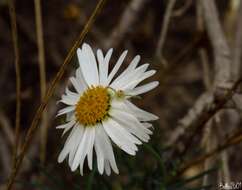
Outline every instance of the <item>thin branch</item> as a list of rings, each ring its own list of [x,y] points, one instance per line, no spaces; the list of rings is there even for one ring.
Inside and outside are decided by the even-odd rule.
[[[209,91],[210,91],[212,87],[212,82],[211,78],[209,65],[208,62],[208,57],[206,49],[202,48],[199,49],[199,54],[201,59],[203,71],[203,82],[208,92]]]
[[[176,56],[171,60],[167,66],[162,69],[159,69],[157,73],[153,78],[153,80],[159,80],[160,84],[157,88],[157,92],[158,90],[160,92],[164,90],[166,86],[165,84],[169,83],[169,82],[172,78],[173,74],[178,70],[185,66],[188,62],[187,60],[193,56],[196,52],[196,49],[200,46],[202,42],[206,41],[206,39],[204,33],[196,33],[190,42],[188,42],[188,45],[184,47],[181,51],[177,53],[177,56]],[[152,92],[146,95],[145,100],[146,98],[146,101],[152,100],[156,94],[153,90],[153,94]]]
[[[207,91],[210,91],[212,87],[212,79],[209,66],[209,60],[208,56],[207,51],[204,47],[201,47],[198,52],[201,60],[203,71],[203,83]],[[203,31],[204,33],[204,22],[202,9],[201,5],[198,0],[196,3],[196,23],[198,32],[202,33]]]
[[[144,6],[144,4],[148,1],[146,0],[132,0],[127,7],[123,13],[120,20],[118,24],[113,30],[111,33],[110,38],[106,41],[105,46],[107,48],[111,47],[109,46],[115,47],[118,45],[125,35],[135,22],[139,19],[138,14],[139,16],[139,13]]]
[[[46,92],[46,81],[45,62],[45,53],[44,48],[43,29],[42,23],[41,4],[41,0],[36,0],[34,1],[35,7],[35,12],[36,26],[37,40],[38,50],[38,54],[40,78],[41,102],[42,102]],[[43,112],[40,131],[40,159],[42,163],[43,164],[45,160],[46,154],[47,135],[48,131],[47,118],[47,112]]]
[[[231,53],[228,45],[220,22],[219,23],[219,18],[217,9],[214,0],[200,0],[201,5],[203,9],[203,14],[206,27],[207,31],[213,47],[214,52],[215,64],[215,78],[214,85],[215,89],[226,89],[231,88],[232,84],[231,71]]]
[[[217,146],[217,137],[215,132],[211,130],[215,129],[213,128],[216,121],[213,119],[207,123],[206,126],[206,127],[202,135],[203,135],[201,142],[202,146],[204,146],[205,152],[209,152],[214,148]],[[203,170],[206,171],[214,165],[215,161],[214,159],[207,159],[203,166]],[[209,181],[210,177],[209,175],[205,175],[203,178],[203,180],[202,185],[204,186],[209,184],[210,183]]]
[[[6,189],[6,190],[10,190],[11,189],[17,174],[19,170],[26,152],[28,148],[34,134],[38,126],[41,116],[54,92],[58,83],[62,77],[66,68],[70,62],[76,51],[82,42],[84,38],[89,31],[95,20],[98,14],[102,9],[106,1],[107,0],[100,0],[97,5],[95,9],[84,27],[84,28],[77,39],[67,55],[63,63],[51,84],[47,91],[47,92],[43,100],[35,114],[29,129],[28,128],[27,134],[24,140],[23,145],[20,151],[19,157],[17,161],[17,163],[15,167],[11,172],[8,183]]]
[[[168,4],[164,15],[163,23],[161,29],[161,33],[159,38],[158,45],[156,51],[156,57],[157,57],[162,60],[163,60],[163,48],[167,34],[169,26],[170,20],[172,13],[172,11],[175,5],[176,1],[177,0],[170,0],[169,2],[168,0]]]
[[[203,131],[201,143],[204,148],[206,153],[211,151],[214,148],[216,148],[218,141],[216,130],[213,128],[218,125],[217,124],[217,117],[216,117],[207,122],[207,123],[204,130]],[[200,48],[199,50],[199,54],[201,59],[203,71],[203,83],[205,87],[207,92],[210,92],[212,89],[212,79],[211,79],[208,56],[207,52],[205,48]],[[206,171],[213,166],[216,161],[216,158],[211,158],[213,159],[209,159],[204,163],[204,167],[203,170]],[[211,176],[206,174],[203,178],[203,186],[209,185],[210,183]],[[202,30],[204,28],[203,26],[203,22],[198,22],[203,18],[199,16],[203,16],[201,15],[197,14],[198,18],[197,19],[198,23],[197,21],[198,30]],[[198,13],[200,9],[199,4],[200,3],[197,3]]]
[[[233,92],[229,94],[226,90],[233,89],[239,85],[238,80],[234,85],[231,89],[231,66],[230,51],[228,46],[218,18],[218,13],[215,5],[214,0],[200,0],[199,2],[201,6],[203,11],[202,15],[203,15],[207,31],[211,41],[214,50],[215,64],[215,80],[214,84],[215,90],[215,96],[210,93],[205,93],[200,96],[194,105],[189,111],[187,115],[180,121],[181,127],[185,128],[184,133],[189,134],[189,132],[193,131],[191,134],[184,138],[188,138],[185,140],[188,147],[185,144],[186,150],[190,146],[189,141],[194,138],[194,132],[198,132],[197,135],[203,129],[205,124],[225,105],[228,100],[230,100],[234,92]],[[180,133],[172,142],[178,142],[182,136]],[[222,93],[217,93],[221,89],[227,89]]]
[[[186,134],[186,136],[179,135],[179,136],[171,143],[177,145],[179,141],[180,142],[184,142],[184,146],[183,150],[178,150],[178,147],[175,147],[173,151],[172,156],[179,154],[180,155],[184,155],[190,147],[197,133],[199,135],[204,128],[206,123],[217,113],[218,113],[233,96],[236,92],[236,90],[239,86],[241,84],[242,80],[241,79],[234,83],[234,84],[232,88],[225,93],[221,99],[215,101],[213,97],[213,96],[210,95],[205,93],[198,100],[195,104],[195,105],[189,112],[181,121],[181,125],[184,125],[185,129],[184,134]]]
[[[202,42],[206,40],[204,36],[204,33],[196,33],[190,42],[188,42],[187,46],[185,46],[170,62],[169,60],[169,65],[163,69],[158,70],[158,72],[154,77],[153,79],[155,80],[159,80],[160,82],[160,84],[164,83],[167,79],[169,77],[170,77],[173,72],[177,69],[183,67],[186,62],[186,59],[196,53],[194,50],[200,46]],[[159,85],[158,88],[161,88],[165,85]],[[147,96],[149,96],[148,93]]]
[[[221,152],[221,160],[223,164],[222,170],[220,172],[224,173],[223,174],[223,181],[231,181],[231,176],[229,164],[229,156],[228,151],[223,150],[225,151]]]
[[[179,142],[183,142],[180,140],[182,139],[184,134],[187,134],[188,131],[191,131],[191,127],[192,128],[204,118],[203,113],[205,116],[205,113],[209,112],[210,108],[213,103],[214,100],[211,94],[212,93],[206,92],[201,95],[194,104],[194,105],[183,118],[179,120],[178,125],[174,131],[172,136],[170,136],[167,145],[173,146],[171,145],[176,144]]]
[[[238,144],[242,142],[242,132],[240,128],[239,130],[230,137],[222,144],[218,146],[217,147],[206,154],[200,157],[199,157],[188,163],[185,163],[182,168],[179,172],[180,173],[181,173],[189,168],[190,168],[205,161],[207,159],[217,154],[234,145]]]
[[[207,123],[209,121],[214,117],[216,113],[224,107],[226,103],[232,98],[234,94],[234,90],[237,89],[236,85],[239,85],[240,82],[234,85],[230,93],[227,92],[231,87],[233,83],[233,79],[231,73],[232,68],[232,64],[230,52],[228,45],[218,18],[218,13],[214,1],[200,0],[198,7],[198,30],[203,30],[202,22],[201,21],[203,17],[204,19],[208,33],[209,38],[211,41],[214,50],[215,64],[215,82],[214,80],[215,95],[208,92],[204,93],[196,102],[192,109],[190,109],[188,113],[181,121],[181,127],[186,128],[181,132],[187,136],[180,136],[182,135],[177,136],[173,143],[181,141],[185,142],[182,150],[178,150],[174,151],[172,156],[177,154],[182,155],[186,153],[194,142],[194,138],[197,134],[201,134]],[[211,85],[206,79],[206,86],[210,89]],[[203,11],[200,11],[199,6],[201,6]],[[211,147],[211,145],[208,146]]]
[[[180,17],[184,15],[191,6],[193,2],[193,0],[186,0],[183,6],[179,8],[178,9],[173,11],[172,16],[173,17]]]
[[[239,11],[238,9],[237,24],[235,33],[234,46],[233,53],[232,70],[232,75],[234,80],[236,80],[238,79],[240,75],[241,64],[241,60],[242,42],[242,8],[242,3],[240,0]]]
[[[214,126],[216,126],[216,118],[209,121],[208,121],[202,134],[201,144],[204,148],[206,153],[210,151],[217,146],[217,135],[214,131]],[[209,61],[207,52],[205,48],[201,47],[198,52],[201,60],[203,71],[203,83],[205,87],[207,92],[210,92],[212,89],[212,79],[210,74]],[[198,0],[196,3],[196,18],[197,30],[201,32],[205,31],[204,30],[204,22],[202,9],[201,5]],[[215,159],[207,159],[203,166],[203,170],[205,171],[209,169],[215,163]],[[209,175],[204,175],[202,185],[205,186],[209,184],[210,182],[209,180],[211,179]]]
[[[19,55],[18,38],[17,31],[16,14],[14,0],[10,0],[8,1],[9,7],[9,12],[11,21],[12,35],[14,49],[15,63],[16,84],[16,111],[15,130],[15,144],[13,152],[13,165],[17,164],[16,163],[18,151],[19,141],[20,126],[21,108],[21,77],[20,70]]]

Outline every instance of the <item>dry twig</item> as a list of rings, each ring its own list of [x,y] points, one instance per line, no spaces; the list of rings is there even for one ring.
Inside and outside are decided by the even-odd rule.
[[[212,83],[210,71],[208,61],[208,56],[207,51],[203,48],[202,47],[199,51],[199,56],[200,54],[203,70],[203,82],[208,92],[209,91],[210,91],[212,87]]]
[[[44,47],[43,30],[42,23],[41,4],[41,0],[35,0],[34,2],[35,6],[35,10],[36,28],[37,38],[39,66],[40,80],[41,100],[42,101],[43,101],[46,91],[46,82],[45,63],[45,54]],[[42,163],[44,163],[46,155],[46,149],[47,139],[48,133],[47,135],[48,130],[47,119],[47,112],[43,112],[40,130],[40,159]]]
[[[214,59],[215,69],[215,75],[214,84],[215,90],[231,88],[232,84],[231,71],[231,53],[228,45],[223,31],[220,23],[218,13],[214,0],[200,0],[201,6],[203,9],[203,14],[206,27],[207,31],[213,47],[214,55],[215,61]]]
[[[214,130],[214,126],[216,125],[216,117],[215,119],[211,119],[206,125],[205,129],[203,131],[201,143],[205,150],[205,152],[209,152],[217,146],[217,137],[216,130]],[[211,91],[212,85],[212,81],[210,76],[210,72],[208,58],[207,52],[205,48],[200,48],[199,53],[201,59],[203,70],[203,82],[207,92]],[[208,159],[204,164],[204,171],[206,171],[215,163],[215,159],[213,157],[212,159]],[[203,177],[203,186],[205,186],[209,184],[210,182],[211,176],[207,175]],[[203,28],[202,25],[198,25],[201,29]]]
[[[225,105],[233,96],[236,92],[236,90],[239,86],[241,84],[242,80],[239,80],[235,83],[234,83],[233,87],[224,94],[223,95],[219,100],[215,101],[213,97],[208,93],[203,94],[198,100],[195,104],[195,105],[181,121],[181,123],[185,128],[185,132],[186,136],[182,136],[180,133],[174,140],[173,138],[172,144],[178,145],[178,142],[184,142],[184,146],[182,150],[181,149],[180,151],[178,147],[174,148],[174,150],[172,156],[177,155],[175,154],[183,155],[185,154],[192,144],[193,140],[198,133],[199,135],[202,130],[203,130],[205,125],[210,119],[214,117],[216,113],[222,109]]]
[[[213,0],[202,0],[198,2],[200,2],[203,9],[203,14],[206,27],[211,41],[214,49],[215,65],[215,80],[214,85],[216,90],[219,90],[220,88],[225,89],[232,88],[230,87],[231,77],[231,66],[230,51],[220,24],[218,19],[218,15],[217,10],[215,4]],[[182,126],[190,131],[202,130],[203,126],[213,115],[219,111],[227,101],[227,91],[224,91],[224,93],[221,93],[218,100],[216,95],[215,100],[213,94],[209,93],[205,93],[199,97],[195,104],[193,108],[190,109],[188,113],[180,122]],[[181,134],[178,134],[172,141],[172,143],[179,141]],[[192,138],[194,136],[189,136]]]
[[[178,9],[173,11],[172,16],[175,17],[179,17],[185,15],[183,14],[187,12],[187,11],[191,6],[193,2],[193,0],[186,0],[183,6],[179,8]]]
[[[205,127],[204,128],[201,141],[201,146],[203,146],[205,150],[206,153],[217,147],[218,140],[217,138],[217,134],[215,128],[217,124],[216,116],[215,118],[208,121]],[[199,50],[199,55],[201,60],[203,71],[203,83],[205,87],[207,92],[211,92],[212,88],[212,78],[210,74],[209,61],[207,52],[205,48],[201,47]],[[197,22],[197,28],[200,32],[204,31],[204,22],[202,9],[201,5],[199,1],[198,0],[196,4]],[[216,158],[212,158],[205,161],[203,170],[206,171],[216,162]],[[206,174],[203,178],[203,186],[206,186],[210,184],[211,178],[213,176],[207,175]]]
[[[240,75],[241,64],[241,60],[242,42],[242,8],[242,3],[240,0],[239,10],[237,18],[237,22],[235,34],[234,43],[233,53],[232,70],[232,75],[234,80],[236,80],[238,79]]]
[[[108,48],[111,46],[114,47],[116,47],[120,42],[128,31],[137,20],[139,18],[138,15],[141,10],[144,6],[144,4],[148,1],[146,0],[132,0],[127,7],[123,13],[120,20],[118,24],[113,30],[111,33],[110,37],[106,42],[105,47]]]
[[[156,57],[157,57],[161,60],[162,60],[163,65],[165,63],[163,56],[163,48],[167,34],[169,26],[170,20],[172,13],[172,11],[175,5],[176,1],[177,0],[172,0],[168,1],[168,4],[165,12],[163,21],[161,29],[161,33],[159,38],[158,45],[156,51]]]
[[[9,5],[9,12],[11,21],[12,35],[14,49],[15,63],[16,82],[16,110],[15,129],[15,144],[13,152],[13,165],[17,164],[16,163],[18,151],[20,130],[20,126],[21,108],[21,77],[20,72],[19,55],[18,38],[17,31],[16,14],[14,0],[10,0],[8,1]]]
[[[187,169],[192,167],[198,164],[199,164],[214,155],[217,154],[234,145],[236,145],[242,142],[242,132],[240,128],[239,130],[238,130],[222,144],[221,144],[216,148],[212,150],[206,154],[191,161],[192,162],[185,163],[179,172],[180,173],[181,173]]]

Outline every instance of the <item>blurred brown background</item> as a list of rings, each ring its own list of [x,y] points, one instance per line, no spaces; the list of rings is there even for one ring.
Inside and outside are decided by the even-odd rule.
[[[241,137],[241,99],[239,90],[231,97],[220,107],[215,107],[223,102],[227,93],[241,76],[241,63],[242,29],[240,0],[205,0],[208,7],[199,1],[187,0],[131,0],[113,1],[109,0],[104,7],[84,41],[89,43],[94,49],[101,48],[106,52],[109,48],[114,47],[114,55],[111,60],[113,64],[124,49],[128,49],[128,55],[125,62],[127,66],[136,54],[142,55],[141,63],[150,62],[150,67],[157,70],[156,76],[152,78],[160,81],[160,86],[151,92],[142,96],[142,100],[134,100],[137,104],[161,117],[155,124],[154,135],[150,144],[163,159],[167,176],[173,176],[172,171],[180,177],[166,179],[160,178],[159,173],[158,161],[151,155],[143,150],[134,158],[118,152],[117,164],[120,169],[120,175],[109,178],[96,175],[92,188],[111,189],[160,189],[160,183],[164,183],[167,189],[173,189],[168,184],[193,176],[216,166],[218,170],[208,175],[204,175],[195,183],[185,187],[193,187],[199,184],[204,185],[212,184],[214,189],[221,182],[242,182],[242,168],[241,145],[236,145],[240,142],[237,137]],[[55,118],[56,111],[60,108],[56,104],[68,82],[68,78],[77,66],[77,61],[75,56],[59,84],[47,107],[47,115],[45,121],[40,126],[47,129],[44,136],[40,129],[35,135],[21,169],[15,189],[60,189],[71,184],[79,184],[78,188],[87,188],[86,183],[88,176],[82,178],[77,174],[73,174],[65,164],[57,164],[56,159],[64,139],[60,138],[61,132],[56,130],[54,126],[63,121]],[[95,7],[97,0],[50,0],[41,2],[46,82],[48,87]],[[4,187],[11,170],[12,149],[14,142],[14,133],[16,101],[14,55],[9,12],[7,0],[0,0],[0,88],[0,189]],[[41,98],[37,35],[36,30],[35,6],[33,1],[15,1],[19,48],[21,76],[21,105],[20,144],[23,140],[38,106]],[[178,175],[179,167],[213,151],[216,150],[212,155]],[[48,175],[57,176],[57,181],[64,181],[65,186],[53,184],[53,180]],[[220,145],[229,145],[230,149],[219,151]],[[215,9],[210,12],[208,8],[212,2]],[[230,138],[238,140],[233,145]],[[223,73],[219,76],[219,70]],[[232,73],[229,77],[226,73]]]

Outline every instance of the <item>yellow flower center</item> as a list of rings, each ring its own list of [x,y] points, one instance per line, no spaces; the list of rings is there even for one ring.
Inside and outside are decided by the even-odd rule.
[[[75,110],[75,114],[77,121],[85,126],[92,126],[99,122],[101,122],[108,114],[108,113],[110,106],[110,96],[108,93],[108,89],[104,87],[100,86],[93,87],[93,86],[86,90],[80,98],[76,106]]]

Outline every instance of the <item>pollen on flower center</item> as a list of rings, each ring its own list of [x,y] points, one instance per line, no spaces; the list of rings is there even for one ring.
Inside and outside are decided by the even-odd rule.
[[[75,110],[75,114],[77,121],[85,126],[92,126],[99,122],[101,122],[108,114],[108,113],[110,106],[110,97],[108,93],[108,89],[104,87],[100,86],[93,87],[93,86],[86,90],[80,98],[76,106]]]

